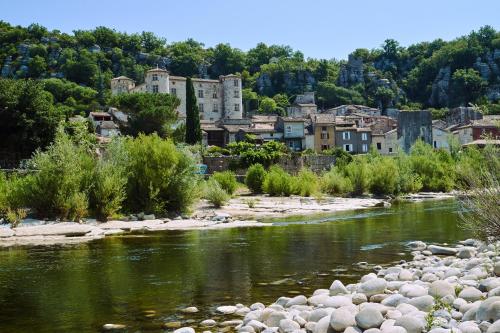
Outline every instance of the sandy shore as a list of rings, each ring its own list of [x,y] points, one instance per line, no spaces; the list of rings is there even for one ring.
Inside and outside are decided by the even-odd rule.
[[[369,198],[349,198],[325,197],[318,199],[294,196],[290,197],[242,196],[231,199],[227,205],[219,209],[214,209],[205,200],[201,200],[190,218],[158,219],[139,221],[109,221],[105,223],[100,223],[94,220],[89,220],[84,223],[26,220],[14,229],[7,225],[0,226],[0,247],[6,247],[22,245],[45,245],[81,243],[112,236],[127,234],[155,232],[170,230],[214,229],[245,227],[263,227],[271,224],[258,221],[265,219],[307,215],[326,214],[344,211],[390,206],[389,202],[383,199]],[[411,201],[417,201],[450,198],[454,195],[435,193],[422,193],[405,198]]]

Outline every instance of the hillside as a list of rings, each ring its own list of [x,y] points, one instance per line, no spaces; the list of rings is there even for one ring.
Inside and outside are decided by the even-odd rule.
[[[56,102],[62,107],[71,108],[79,112],[105,104],[109,93],[109,79],[124,74],[140,83],[146,69],[159,65],[177,75],[215,78],[221,75],[238,72],[242,74],[245,89],[243,98],[256,100],[264,96],[274,97],[279,107],[285,107],[293,95],[306,91],[316,91],[320,108],[325,108],[348,103],[407,109],[454,107],[471,103],[482,105],[485,112],[495,113],[499,112],[500,86],[500,32],[488,26],[451,41],[436,40],[403,47],[389,38],[378,50],[356,49],[346,60],[305,59],[302,53],[287,46],[259,44],[247,53],[223,43],[209,49],[196,40],[169,43],[152,33],[124,34],[105,27],[99,27],[93,30],[75,30],[73,34],[50,31],[36,23],[24,28],[0,21],[0,59],[1,77],[46,79]]]

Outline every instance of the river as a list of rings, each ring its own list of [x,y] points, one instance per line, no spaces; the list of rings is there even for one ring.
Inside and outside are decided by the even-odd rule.
[[[162,332],[162,324],[167,321],[214,318],[214,308],[219,305],[250,304],[258,301],[270,303],[280,296],[292,296],[299,293],[309,296],[316,288],[327,288],[335,278],[347,283],[354,282],[372,269],[361,267],[355,264],[363,261],[373,265],[387,265],[410,257],[405,244],[412,240],[441,243],[452,243],[470,236],[458,226],[457,204],[452,200],[397,205],[393,207],[340,213],[327,216],[272,222],[269,227],[212,230],[174,231],[154,234],[111,237],[84,244],[61,246],[16,247],[0,250],[0,332],[99,332],[104,323],[126,324],[131,332]],[[197,306],[200,310],[199,314],[185,315],[179,310],[187,306]]]

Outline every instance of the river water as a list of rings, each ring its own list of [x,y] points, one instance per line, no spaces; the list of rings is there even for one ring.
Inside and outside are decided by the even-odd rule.
[[[452,243],[470,236],[458,226],[457,204],[452,200],[397,205],[388,209],[383,208],[342,213],[326,216],[271,222],[269,227],[216,230],[174,231],[155,234],[112,237],[80,245],[19,247],[0,250],[0,332],[99,332],[104,323],[126,324],[129,332],[162,332],[163,322],[207,319],[216,317],[214,310],[217,305],[251,304],[258,301],[270,303],[280,296],[293,296],[299,293],[309,296],[316,288],[328,288],[334,279],[340,279],[346,284],[354,281],[371,270],[355,264],[366,261],[371,265],[388,265],[410,257],[405,244],[412,240],[441,243]],[[187,306],[197,306],[201,311],[194,315],[185,315],[179,310]]]

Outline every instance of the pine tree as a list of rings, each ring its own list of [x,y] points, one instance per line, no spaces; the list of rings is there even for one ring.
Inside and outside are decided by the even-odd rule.
[[[197,104],[197,100],[191,78],[188,76],[186,83],[186,134],[185,139],[187,144],[194,144],[199,143],[202,139],[202,135],[200,125],[200,121],[199,112]]]

